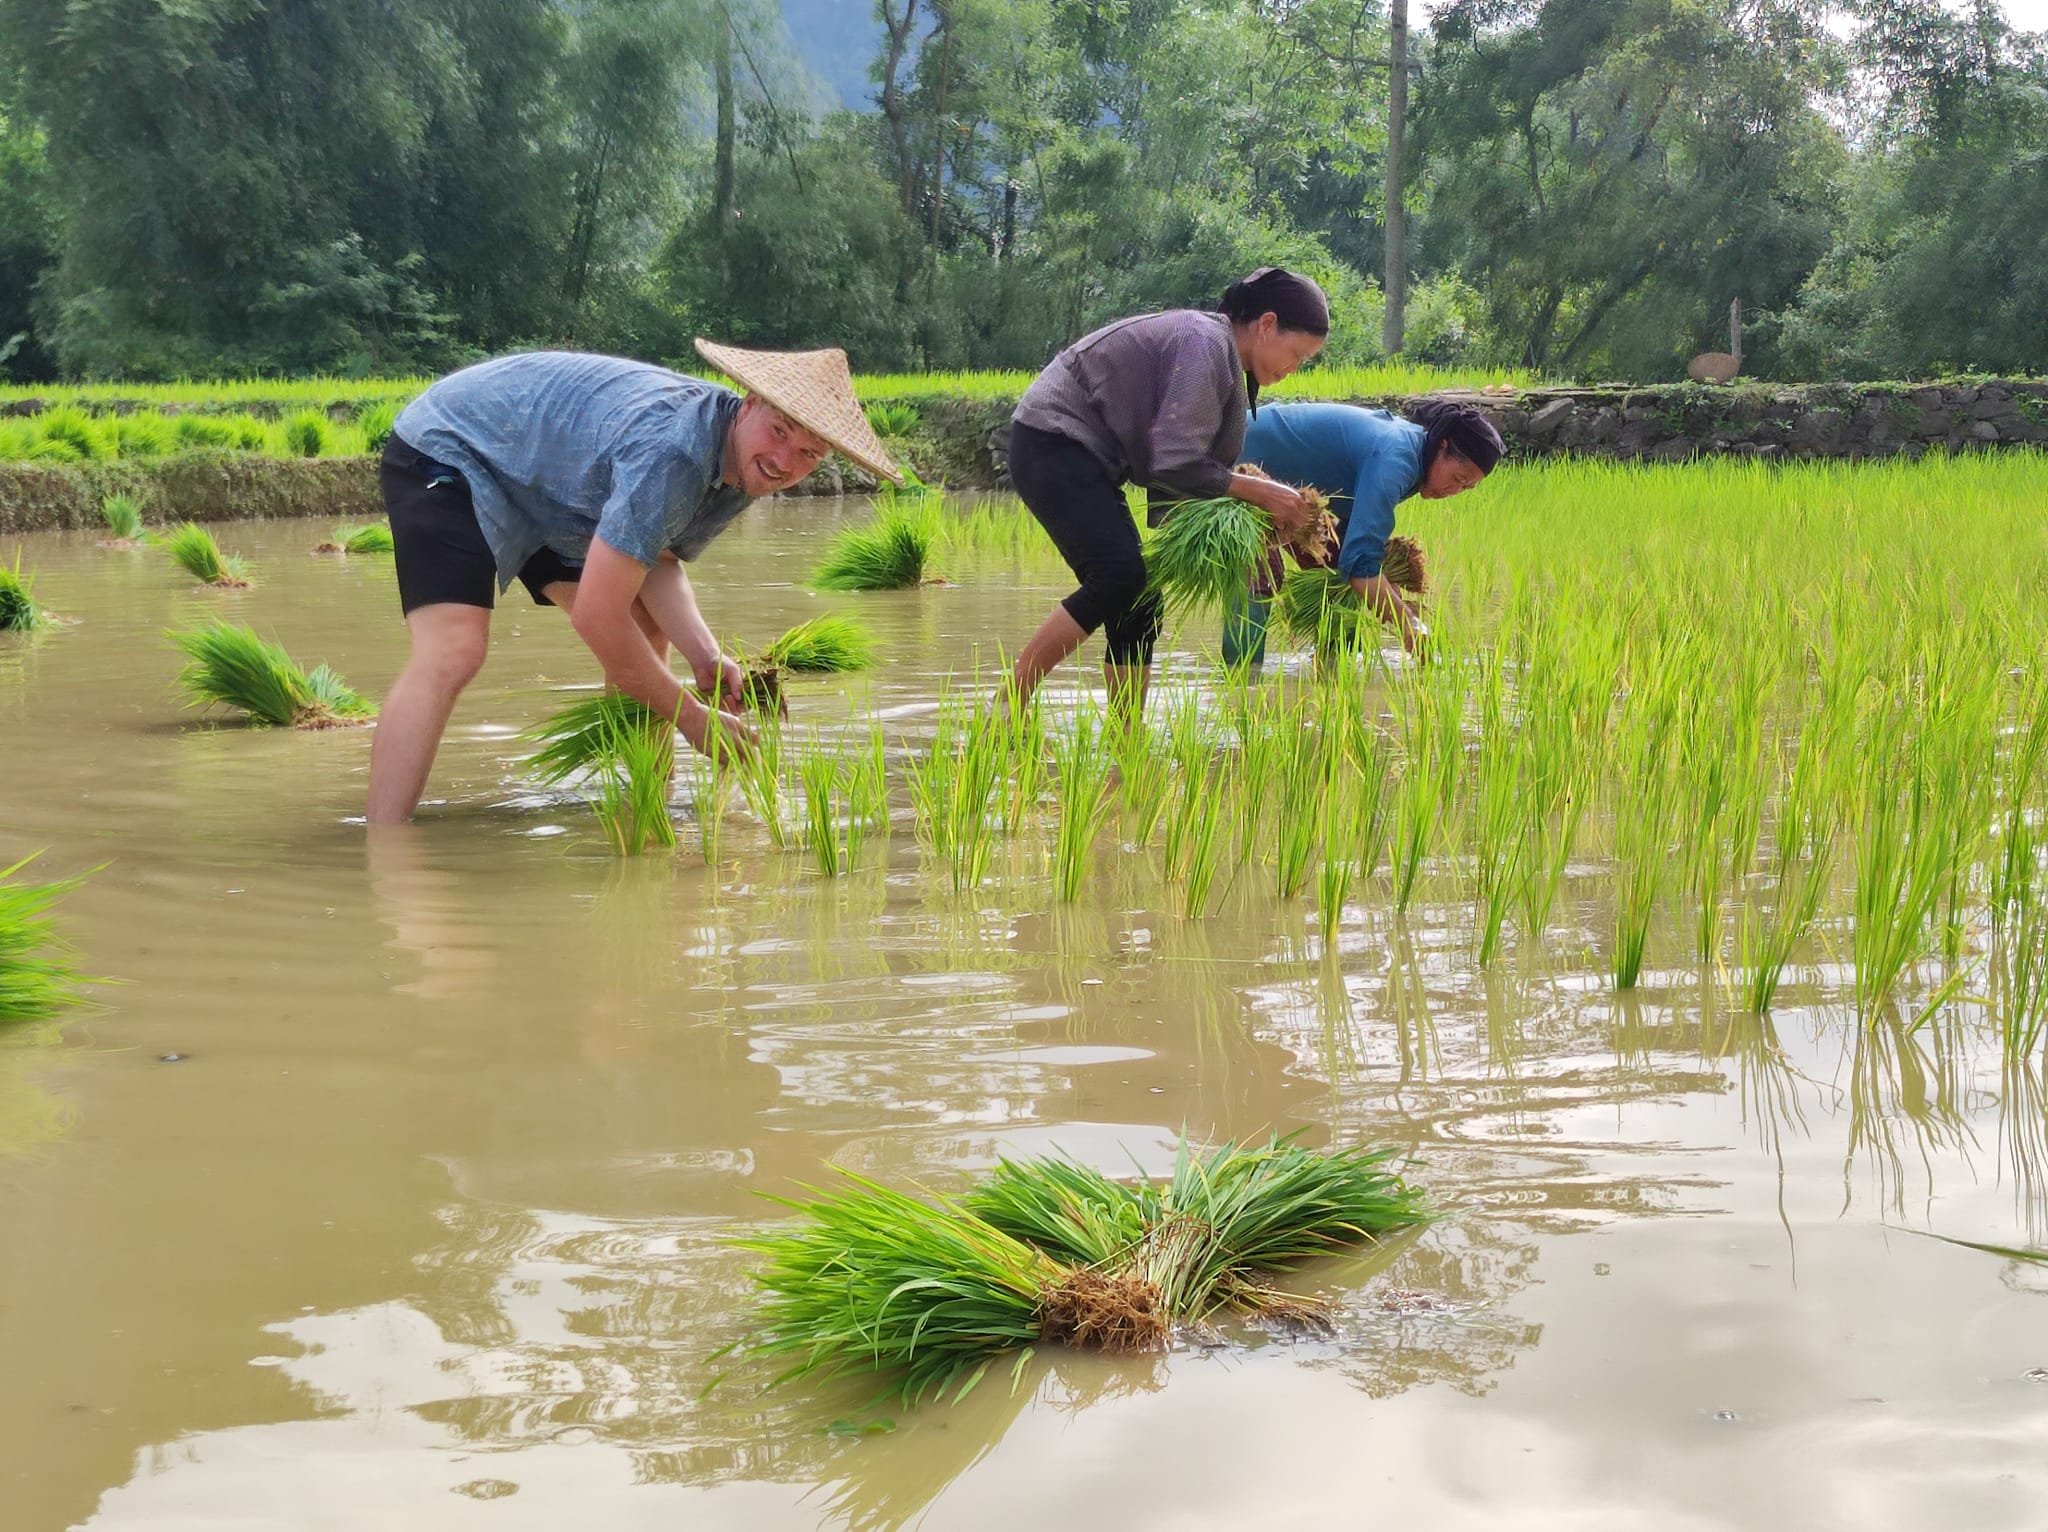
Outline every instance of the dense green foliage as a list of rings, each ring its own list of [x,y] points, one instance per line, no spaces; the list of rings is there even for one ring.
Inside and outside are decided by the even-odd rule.
[[[870,99],[830,112],[770,0],[437,0],[368,9],[319,0],[0,0],[0,375],[19,379],[434,370],[515,345],[566,344],[684,362],[693,332],[767,345],[844,344],[860,369],[1033,367],[1075,334],[1123,311],[1212,301],[1228,278],[1275,260],[1315,272],[1337,300],[1330,363],[1368,362],[1380,352],[1387,132],[1386,16],[1374,0],[1156,0],[1107,8],[1061,0],[876,0]],[[1693,352],[1722,345],[1729,300],[1747,305],[1749,370],[1778,376],[2037,369],[2048,324],[2041,251],[2048,248],[2048,60],[1984,3],[1954,15],[1936,0],[1456,0],[1417,26],[1411,58],[1409,359],[1468,367],[1514,364],[1558,375],[1669,379]]]

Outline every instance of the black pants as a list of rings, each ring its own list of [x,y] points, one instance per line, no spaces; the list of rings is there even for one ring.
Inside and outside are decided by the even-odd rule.
[[[468,485],[457,470],[421,454],[394,434],[389,437],[380,463],[380,484],[392,530],[396,571],[402,611],[407,614],[426,604],[453,603],[492,609],[497,591],[496,560],[477,521]],[[576,582],[582,571],[545,546],[525,563],[517,575],[537,605],[552,605],[543,590],[557,580]]]
[[[1013,423],[1008,461],[1011,483],[1082,584],[1061,605],[1085,633],[1104,630],[1109,664],[1149,665],[1161,624],[1161,604],[1148,589],[1141,542],[1121,487],[1092,453],[1071,438]]]

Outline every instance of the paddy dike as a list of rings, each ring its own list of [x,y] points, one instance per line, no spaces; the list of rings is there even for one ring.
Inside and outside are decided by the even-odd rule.
[[[1353,398],[1347,402],[1398,409],[1422,397],[1455,398],[1475,403],[1497,423],[1515,456],[1575,455],[1666,463],[1718,455],[1770,460],[1856,459],[1997,450],[2048,444],[2048,381],[1963,379],[1915,384],[1568,386]],[[150,523],[305,516],[362,519],[382,514],[373,459],[284,460],[211,452],[66,467],[0,463],[0,533],[98,526],[97,507],[104,496],[120,492],[139,500]],[[917,430],[891,444],[925,481],[964,490],[1004,489],[1008,422],[1014,399],[923,397],[903,400],[920,414]],[[874,477],[836,458],[805,482],[803,494],[870,493]]]

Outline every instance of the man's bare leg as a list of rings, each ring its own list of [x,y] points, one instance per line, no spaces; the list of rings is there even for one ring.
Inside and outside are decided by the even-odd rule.
[[[418,607],[406,617],[412,640],[411,656],[384,701],[373,740],[366,816],[370,824],[397,824],[410,818],[422,797],[433,760],[456,699],[481,668],[487,653],[491,613],[487,608],[444,602]]]

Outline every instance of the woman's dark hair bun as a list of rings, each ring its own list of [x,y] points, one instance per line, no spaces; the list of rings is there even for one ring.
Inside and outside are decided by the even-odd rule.
[[[1281,328],[1325,337],[1329,332],[1329,312],[1327,300],[1320,286],[1311,279],[1280,267],[1264,266],[1227,285],[1218,308],[1236,323],[1249,323],[1268,311],[1274,313]]]

